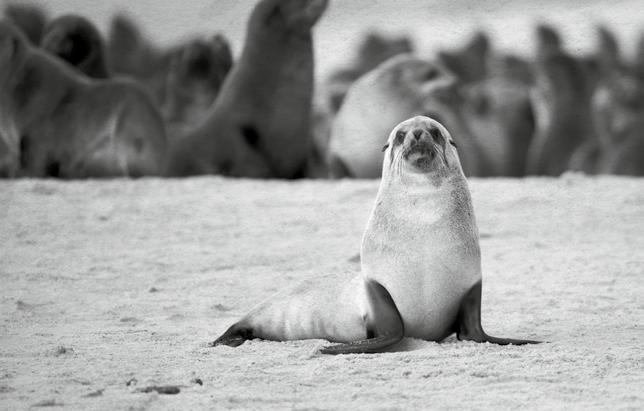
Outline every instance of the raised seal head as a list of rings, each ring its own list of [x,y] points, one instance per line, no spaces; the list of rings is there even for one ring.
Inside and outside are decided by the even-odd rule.
[[[440,122],[425,116],[416,116],[398,124],[392,131],[383,150],[385,154],[383,161],[383,175],[386,179],[414,175],[426,176],[436,182],[455,173],[463,175],[459,157],[456,148],[456,144],[449,132]]]

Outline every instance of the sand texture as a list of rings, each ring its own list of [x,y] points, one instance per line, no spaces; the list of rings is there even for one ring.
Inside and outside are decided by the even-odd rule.
[[[497,409],[644,409],[644,179],[567,175],[559,179],[471,180],[470,184],[481,237],[483,276],[483,323],[490,335],[547,340],[538,346],[508,347],[457,341],[453,336],[441,344],[406,338],[389,352],[370,355],[321,356],[315,351],[326,343],[321,340],[286,342],[250,341],[238,348],[206,346],[251,307],[292,282],[333,272],[359,270],[355,257],[377,188],[378,181],[339,181],[263,182],[212,177],[181,180],[156,179],[66,182],[47,180],[0,181],[0,409],[25,409],[32,406],[77,409]]]

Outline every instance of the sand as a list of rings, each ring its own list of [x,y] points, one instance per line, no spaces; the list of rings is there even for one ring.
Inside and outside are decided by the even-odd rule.
[[[181,180],[156,179],[64,182],[49,180],[0,180],[0,409],[25,409],[31,406],[76,409],[517,409],[642,409],[644,380],[644,179],[603,177],[591,178],[570,174],[558,179],[472,179],[470,185],[480,230],[484,272],[483,323],[490,335],[547,340],[538,346],[507,347],[458,341],[452,337],[441,344],[406,338],[389,352],[369,355],[322,356],[315,353],[324,340],[285,342],[250,341],[238,348],[206,346],[249,308],[289,283],[341,270],[353,272],[359,268],[354,259],[377,187],[378,181],[337,181],[266,182],[212,177]],[[151,386],[171,386],[178,394],[143,393]]]

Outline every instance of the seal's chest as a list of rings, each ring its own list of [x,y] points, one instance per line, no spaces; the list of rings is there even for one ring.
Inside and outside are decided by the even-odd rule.
[[[366,277],[377,281],[385,287],[390,294],[404,322],[406,335],[429,340],[439,340],[443,338],[455,320],[459,304],[466,293],[480,278],[479,260],[468,252],[468,243],[457,241],[453,238],[448,241],[439,237],[433,237],[431,242],[417,242],[414,246],[409,245],[403,249],[386,248],[374,253],[365,252],[363,264],[363,272]]]
[[[416,267],[408,267],[401,277],[391,283],[390,292],[397,306],[405,325],[406,335],[431,340],[440,340],[451,326],[455,320],[461,300],[471,286],[472,278],[466,271],[472,270],[461,265],[450,265],[454,262],[435,260],[430,264],[420,264]]]

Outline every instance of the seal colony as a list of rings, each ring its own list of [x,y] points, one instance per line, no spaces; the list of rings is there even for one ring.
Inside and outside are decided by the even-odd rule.
[[[166,151],[166,137],[163,122],[154,105],[137,83],[127,80],[90,79],[84,76],[69,64],[31,45],[21,32],[8,21],[0,20],[0,141],[0,176],[17,176],[73,178],[159,175]]]
[[[401,340],[405,336],[440,342],[454,332],[459,340],[522,345],[538,341],[494,337],[487,335],[482,328],[480,315],[482,279],[478,234],[469,191],[454,141],[444,125],[428,117],[418,116],[399,123],[391,132],[385,146],[380,189],[362,240],[360,275],[348,279],[328,278],[302,283],[260,304],[213,342],[213,346],[222,345],[237,346],[250,339],[257,338],[277,341],[318,338],[340,343],[323,348],[320,353],[332,354],[377,352]]]

